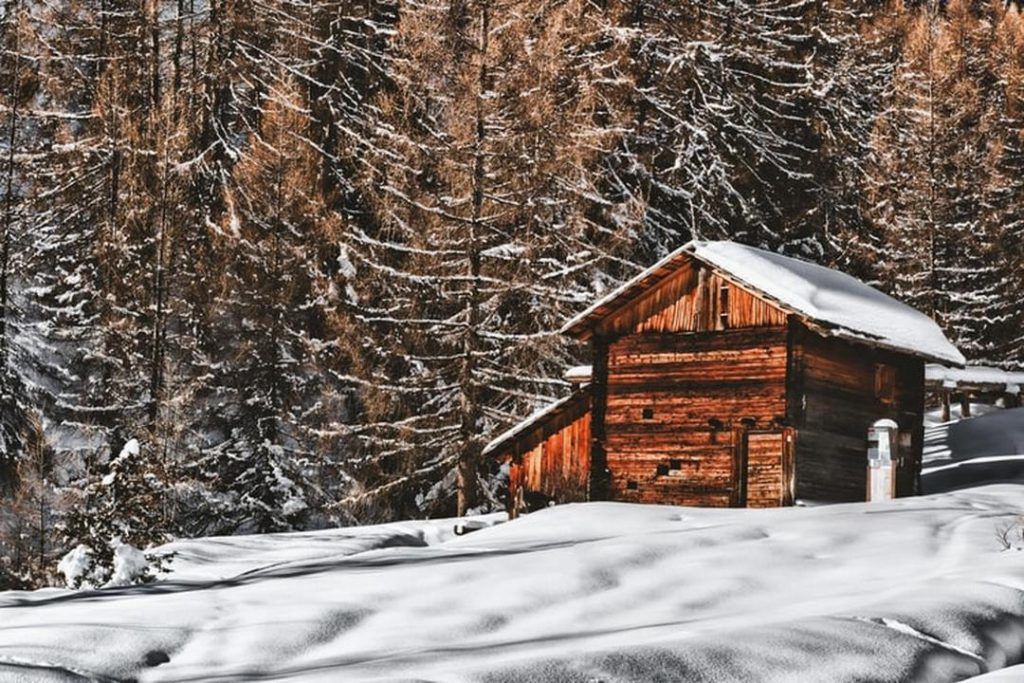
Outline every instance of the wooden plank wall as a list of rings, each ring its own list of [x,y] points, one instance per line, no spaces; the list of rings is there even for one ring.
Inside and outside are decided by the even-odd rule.
[[[911,357],[822,337],[797,324],[793,334],[792,379],[790,390],[790,421],[798,427],[796,462],[796,494],[798,498],[837,502],[866,500],[866,457],[868,428],[879,419],[888,418],[895,420],[910,443],[903,450],[904,459],[897,472],[897,496],[912,495],[915,491],[915,479],[919,472],[923,444],[924,362]],[[890,402],[876,397],[876,373],[879,363],[895,368],[895,391]]]
[[[702,264],[691,260],[653,288],[602,321],[598,335],[607,338],[634,333],[694,332],[720,330],[741,327],[768,327],[785,326],[787,319],[786,313],[742,288],[731,283],[713,270]]]
[[[717,273],[706,269],[689,268],[690,273],[697,269],[697,275],[690,279],[692,286],[673,303],[666,306],[638,324],[634,331],[638,333],[653,332],[657,333],[713,331],[742,327],[760,327],[785,326],[787,317],[786,313],[767,302],[732,284]]]
[[[746,507],[778,507],[784,504],[786,484],[786,446],[783,431],[752,433],[747,435],[747,456]]]
[[[604,446],[611,475],[610,498],[624,501],[689,505],[722,506],[737,504],[735,430],[745,418],[753,428],[768,429],[786,417],[787,327],[769,327],[686,334],[661,334],[649,332],[622,337],[609,346]]]
[[[520,456],[512,456],[509,475],[509,511],[512,516],[546,502],[562,503],[586,501],[590,474],[591,421],[589,412],[585,412],[575,419]]]

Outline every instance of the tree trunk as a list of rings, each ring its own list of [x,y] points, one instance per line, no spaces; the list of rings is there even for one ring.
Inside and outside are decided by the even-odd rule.
[[[150,381],[148,415],[150,433],[155,436],[158,426],[164,379],[166,324],[165,320],[166,282],[166,262],[168,194],[169,175],[168,171],[169,161],[168,155],[169,135],[164,135],[160,177],[160,205],[155,242],[153,277],[154,314],[151,335]],[[155,123],[155,129],[159,129],[160,125]]]
[[[10,246],[14,215],[14,188],[13,184],[15,147],[19,113],[18,106],[20,83],[20,52],[19,41],[20,33],[18,4],[14,3],[8,20],[14,32],[13,51],[14,55],[13,66],[14,71],[11,84],[10,101],[10,115],[4,197],[3,220],[0,249],[0,376],[6,375],[9,345],[7,327],[9,300]]]
[[[457,474],[458,497],[457,501],[458,515],[462,516],[481,503],[479,476],[480,442],[478,432],[480,415],[479,392],[476,380],[476,354],[479,346],[478,329],[480,322],[481,294],[480,279],[483,203],[484,199],[485,161],[484,145],[486,140],[484,101],[487,85],[487,57],[489,26],[489,5],[483,1],[480,6],[480,31],[478,45],[480,62],[475,107],[475,133],[473,151],[472,218],[469,225],[469,236],[467,248],[467,269],[470,276],[470,287],[465,305],[465,329],[463,337],[463,359],[459,382],[460,386],[461,427],[460,432],[461,451],[459,455]]]

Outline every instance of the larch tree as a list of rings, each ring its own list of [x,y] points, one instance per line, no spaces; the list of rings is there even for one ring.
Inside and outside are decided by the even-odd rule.
[[[28,350],[20,345],[19,338],[24,325],[16,292],[27,262],[27,249],[31,235],[27,218],[29,214],[26,200],[32,182],[31,173],[23,160],[30,157],[34,145],[34,126],[30,109],[39,87],[36,32],[37,24],[30,16],[30,8],[19,1],[12,0],[5,5],[0,20],[0,80],[3,85],[0,136],[0,245],[0,494],[11,492],[16,484],[19,460],[25,451],[26,441],[30,438],[32,411],[21,368]]]
[[[917,10],[911,18],[900,65],[882,115],[877,118],[873,152],[876,165],[870,170],[874,189],[869,198],[869,213],[883,237],[879,272],[882,283],[902,299],[934,316],[970,359],[987,363],[997,360],[999,321],[1004,317],[997,288],[1003,277],[996,254],[1000,244],[997,232],[1003,229],[989,221],[992,188],[978,170],[990,167],[997,130],[994,118],[986,113],[986,104],[995,92],[997,80],[985,56],[992,50],[993,30],[1005,10],[1002,6],[954,0],[941,10],[935,3]]]
[[[1009,367],[1024,368],[1024,307],[1020,304],[1024,289],[1024,20],[1018,7],[1012,4],[998,15],[995,27],[994,43],[988,57],[994,80],[993,94],[988,98],[987,129],[991,132],[986,168],[989,172],[986,193],[989,198],[986,215],[987,232],[994,236],[992,262],[996,264],[999,277],[992,282],[993,306],[992,322],[995,346],[991,354],[993,362]]]
[[[370,372],[352,379],[360,391],[361,414],[352,432],[360,449],[355,487],[344,504],[361,515],[420,514],[443,510],[463,513],[494,504],[494,495],[482,481],[488,469],[479,457],[487,433],[561,391],[565,385],[557,379],[573,351],[556,334],[567,314],[589,297],[595,273],[622,251],[622,231],[603,225],[610,202],[603,200],[600,179],[586,169],[611,152],[619,129],[613,101],[619,82],[613,68],[617,48],[610,11],[580,1],[544,8],[528,2],[473,2],[404,7],[391,46],[391,87],[377,99],[380,121],[367,149],[362,186],[375,222],[349,231],[348,276],[354,286],[349,305],[367,339]]]
[[[877,262],[880,278],[897,297],[932,315],[937,311],[937,286],[936,265],[939,223],[938,197],[935,174],[941,124],[936,104],[939,74],[937,60],[939,19],[930,7],[909,15],[906,20],[908,26],[897,71],[884,96],[885,113],[877,118],[873,134],[867,200],[870,218],[882,234],[880,251],[886,256]]]
[[[224,205],[230,207],[221,229],[225,268],[216,295],[220,309],[224,345],[221,368],[212,381],[219,399],[211,408],[224,436],[206,448],[199,464],[213,491],[223,495],[218,513],[222,530],[252,528],[261,532],[301,528],[319,496],[316,429],[338,405],[329,374],[317,373],[336,343],[326,314],[333,292],[323,277],[324,260],[313,255],[331,253],[318,245],[338,242],[336,218],[328,212],[316,190],[320,156],[303,134],[304,102],[290,78],[284,77],[264,94],[259,126],[246,145],[225,189]]]

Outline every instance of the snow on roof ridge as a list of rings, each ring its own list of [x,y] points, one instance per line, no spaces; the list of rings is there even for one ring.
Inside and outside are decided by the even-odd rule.
[[[875,345],[936,361],[962,366],[966,360],[929,316],[841,271],[807,261],[731,241],[694,240],[684,245],[625,283],[564,325],[562,331],[567,332],[584,321],[601,307],[610,303],[655,271],[687,253],[725,273],[743,285],[774,301],[783,308],[830,327],[821,333]]]

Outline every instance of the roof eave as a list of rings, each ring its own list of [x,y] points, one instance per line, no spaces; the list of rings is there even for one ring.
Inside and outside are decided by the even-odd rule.
[[[962,368],[966,367],[966,361],[957,360],[951,357],[942,357],[906,348],[842,328],[830,327],[815,321],[809,321],[805,319],[804,324],[810,329],[825,337],[832,337],[885,350],[903,355],[917,358],[925,362],[933,362],[952,367]]]

